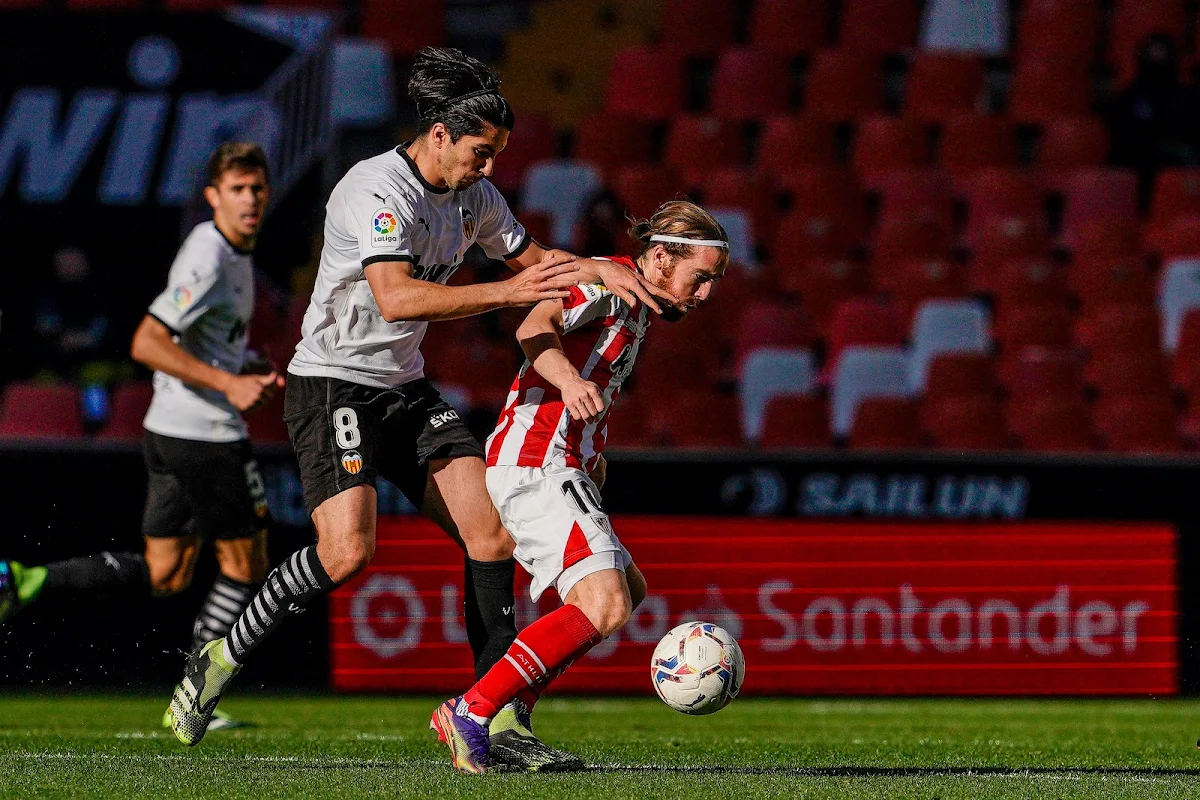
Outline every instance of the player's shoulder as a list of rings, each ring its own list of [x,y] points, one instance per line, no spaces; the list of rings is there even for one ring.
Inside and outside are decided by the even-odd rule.
[[[219,230],[213,221],[209,220],[196,225],[185,239],[180,247],[172,269],[186,269],[196,277],[217,272],[226,260],[239,254]]]
[[[568,288],[568,297],[563,299],[563,309],[570,309],[596,302],[618,299],[603,283],[586,283],[573,286]]]
[[[349,201],[368,202],[395,206],[397,210],[403,211],[414,206],[422,197],[421,186],[408,178],[406,165],[396,150],[390,150],[376,156],[360,161],[351,167],[335,187],[334,194],[339,194]]]

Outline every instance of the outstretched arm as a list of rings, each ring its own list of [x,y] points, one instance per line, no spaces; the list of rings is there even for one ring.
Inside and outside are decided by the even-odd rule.
[[[570,363],[563,350],[561,340],[563,329],[562,303],[558,300],[539,302],[518,329],[517,339],[534,369],[543,378],[560,391],[565,405],[573,419],[593,422],[599,419],[605,408],[604,397],[596,384],[583,378],[576,367]]]

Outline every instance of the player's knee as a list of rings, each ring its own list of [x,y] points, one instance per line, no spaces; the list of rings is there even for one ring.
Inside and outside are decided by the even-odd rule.
[[[344,542],[340,547],[334,548],[328,563],[323,555],[321,559],[322,564],[331,580],[337,584],[344,583],[362,572],[370,562],[374,553],[374,542],[370,540],[356,540]]]
[[[619,589],[615,589],[600,594],[595,597],[592,606],[588,615],[601,636],[606,638],[621,628],[628,620],[632,613],[633,607],[629,594]]]
[[[190,587],[192,576],[192,569],[181,567],[170,571],[158,571],[152,568],[150,574],[151,591],[158,596],[169,596],[181,593]]]

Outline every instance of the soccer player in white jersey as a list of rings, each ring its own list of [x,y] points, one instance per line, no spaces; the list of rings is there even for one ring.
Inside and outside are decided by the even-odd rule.
[[[473,773],[486,771],[505,747],[487,732],[491,721],[510,702],[530,709],[547,686],[575,660],[622,626],[646,594],[645,580],[618,539],[599,499],[606,470],[603,454],[610,411],[630,373],[651,320],[646,308],[629,304],[602,285],[572,287],[568,298],[543,301],[534,308],[516,334],[527,359],[513,384],[497,427],[486,444],[487,487],[503,523],[514,539],[516,559],[532,577],[530,593],[535,601],[552,585],[566,604],[521,631],[503,658],[464,695],[447,701],[435,711],[430,726],[450,749],[455,769]],[[642,245],[637,261],[614,256],[611,261],[642,275],[678,299],[662,314],[674,321],[705,301],[728,265],[726,232],[703,208],[682,200],[663,204],[649,220],[637,222],[629,233]]]
[[[352,578],[368,565],[375,547],[378,475],[389,480],[465,549],[468,560],[466,621],[479,675],[501,658],[515,634],[512,545],[485,490],[483,451],[453,409],[424,376],[420,344],[428,323],[564,297],[577,282],[602,280],[628,301],[650,303],[664,292],[611,261],[580,268],[569,254],[551,254],[528,236],[488,177],[514,126],[513,112],[499,91],[499,76],[481,63],[453,49],[425,49],[414,60],[408,89],[419,115],[417,139],[355,165],[335,187],[327,204],[323,249],[314,292],[303,323],[302,340],[290,365],[285,412],[317,541],[281,563],[224,641],[193,655],[171,704],[177,738],[191,746],[199,742],[222,691],[252,650],[281,623],[313,599]],[[504,261],[518,274],[493,284],[446,286],[470,245],[477,243],[490,256]],[[527,750],[519,768],[537,769],[558,757],[547,749]],[[535,742],[526,720],[498,717],[497,734],[518,726],[525,742]]]
[[[213,219],[197,226],[184,241],[169,272],[166,289],[154,300],[133,339],[132,357],[154,370],[154,397],[145,418],[144,456],[148,474],[148,488],[142,526],[144,553],[106,552],[36,567],[0,561],[0,621],[36,599],[57,594],[87,595],[120,589],[164,597],[188,588],[203,539],[213,540],[220,572],[193,625],[192,649],[223,637],[260,587],[267,569],[266,537],[269,517],[262,480],[251,450],[243,414],[267,400],[284,383],[277,373],[247,374],[247,335],[254,305],[252,252],[269,194],[268,161],[261,147],[251,143],[225,143],[211,155],[204,197],[213,209]],[[232,721],[223,715],[210,721],[213,728],[232,726]]]

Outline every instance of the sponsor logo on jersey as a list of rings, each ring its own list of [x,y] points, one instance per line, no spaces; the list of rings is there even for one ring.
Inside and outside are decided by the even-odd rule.
[[[182,286],[176,288],[171,295],[172,302],[179,310],[184,310],[192,305],[193,295],[191,291],[188,287]]]
[[[476,226],[476,222],[473,214],[469,209],[461,208],[462,222],[462,226],[463,234],[466,239],[473,239]]]
[[[596,283],[598,284],[580,284],[578,287],[587,300],[595,300],[600,298],[609,293],[605,284]]]
[[[360,472],[363,466],[363,457],[355,450],[349,450],[342,455],[341,462],[342,467],[350,474],[356,474]]]
[[[373,245],[393,245],[398,243],[399,239],[397,231],[398,223],[395,213],[389,209],[383,208],[375,212],[372,223],[372,234],[371,241]]]
[[[447,423],[459,419],[457,411],[452,409],[448,411],[433,415],[428,420],[433,427],[438,428]]]

